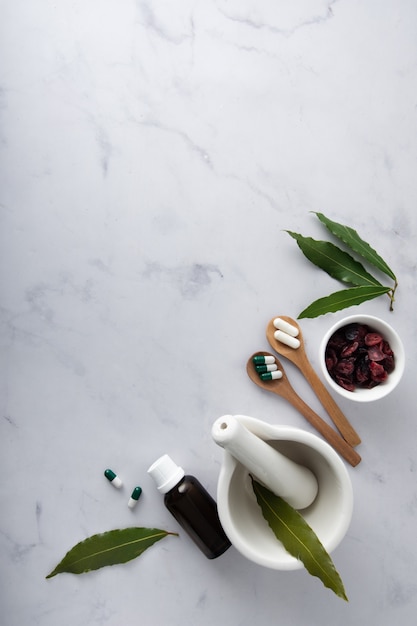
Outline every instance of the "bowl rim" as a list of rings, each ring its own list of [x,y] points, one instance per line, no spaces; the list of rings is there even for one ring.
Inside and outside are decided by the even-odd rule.
[[[386,321],[374,315],[368,314],[354,314],[341,318],[330,327],[321,340],[319,350],[319,361],[322,373],[326,382],[330,388],[346,399],[357,402],[369,402],[381,399],[387,396],[397,386],[401,379],[404,371],[405,363],[405,353],[403,343],[397,331]],[[354,322],[363,323],[384,334],[384,336],[389,342],[394,352],[395,360],[395,368],[393,372],[389,374],[387,381],[371,389],[363,389],[357,388],[353,392],[345,389],[336,383],[332,378],[327,370],[325,362],[325,350],[328,342],[332,334],[342,327]]]

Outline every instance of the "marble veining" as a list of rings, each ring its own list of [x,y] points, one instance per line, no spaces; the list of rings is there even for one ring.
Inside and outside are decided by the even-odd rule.
[[[417,158],[417,4],[411,0],[354,0],[210,1],[100,0],[4,0],[0,6],[0,435],[2,470],[0,485],[0,622],[6,626],[105,625],[184,626],[294,624],[301,626],[414,625],[417,606],[416,546],[417,486],[417,432],[414,408],[416,326]],[[326,239],[313,210],[354,227],[385,259],[400,279],[394,314],[381,297],[360,306],[362,310],[392,322],[405,342],[407,367],[399,387],[389,397],[368,407],[340,404],[362,437],[360,466],[349,469],[356,503],[349,532],[332,556],[350,597],[347,605],[302,570],[289,573],[268,571],[252,564],[233,548],[213,562],[201,556],[184,533],[160,543],[132,562],[79,576],[65,575],[44,579],[71,546],[92,534],[137,524],[179,531],[145,471],[156,458],[167,452],[214,495],[223,454],[210,437],[212,423],[226,412],[312,429],[295,410],[255,387],[245,374],[248,355],[266,348],[265,326],[274,314],[295,316],[313,300],[339,288],[334,281],[308,264],[285,230]],[[312,363],[317,367],[320,338],[341,312],[301,323]],[[318,413],[322,410],[304,380],[289,367],[293,385]],[[117,492],[102,475],[110,465],[123,477],[124,488]],[[138,483],[144,491],[136,509],[127,508],[130,491]]]

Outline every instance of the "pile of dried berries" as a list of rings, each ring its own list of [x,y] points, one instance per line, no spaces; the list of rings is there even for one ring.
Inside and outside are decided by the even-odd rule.
[[[326,347],[325,360],[328,372],[338,385],[350,391],[354,391],[357,387],[370,389],[385,381],[395,367],[394,354],[388,342],[378,333],[364,324],[352,323],[337,330],[331,337]]]

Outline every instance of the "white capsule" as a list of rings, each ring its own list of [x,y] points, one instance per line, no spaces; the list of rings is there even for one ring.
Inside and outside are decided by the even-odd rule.
[[[281,318],[278,317],[273,320],[273,324],[275,328],[284,332],[293,337],[297,337],[299,333],[299,329],[296,327],[290,324]]]
[[[274,336],[277,340],[294,349],[295,349],[299,348],[300,344],[299,340],[289,335],[281,330],[278,330],[274,332]]]

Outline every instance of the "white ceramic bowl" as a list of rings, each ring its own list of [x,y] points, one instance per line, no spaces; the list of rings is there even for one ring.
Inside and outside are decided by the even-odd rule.
[[[330,388],[337,393],[347,399],[358,402],[369,402],[381,399],[391,392],[398,384],[404,372],[405,360],[404,348],[401,340],[397,332],[386,322],[372,315],[358,315],[350,315],[340,320],[329,329],[323,338],[320,347],[319,355],[320,365],[324,378]],[[381,334],[382,337],[389,342],[390,346],[394,353],[395,365],[395,369],[388,376],[386,381],[370,389],[362,388],[356,388],[353,392],[345,389],[336,383],[330,375],[327,369],[325,359],[326,347],[331,336],[339,329],[353,323],[367,324],[373,330]]]
[[[306,466],[314,472],[318,482],[318,493],[313,503],[301,512],[307,522],[315,532],[328,553],[335,549],[347,532],[351,520],[353,507],[353,495],[351,481],[343,461],[329,444],[315,435],[303,430],[289,426],[271,425],[251,417],[240,415],[236,416],[244,426],[296,462]],[[218,481],[217,502],[220,521],[231,542],[238,551],[250,560],[264,567],[279,570],[289,570],[302,569],[303,563],[289,554],[275,536],[264,518],[255,497],[248,469],[225,450],[223,461]]]

